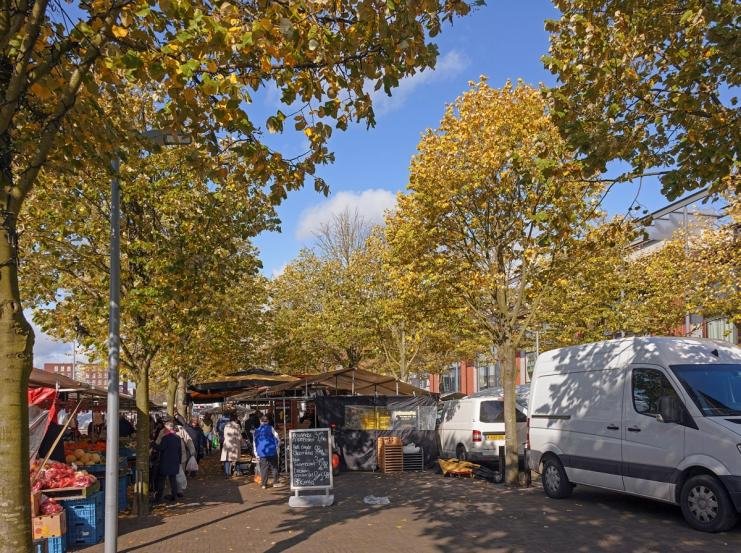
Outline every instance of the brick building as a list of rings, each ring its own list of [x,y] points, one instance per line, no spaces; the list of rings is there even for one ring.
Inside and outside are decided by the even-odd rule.
[[[66,362],[53,362],[51,363],[45,363],[43,367],[44,371],[61,374],[64,376],[101,388],[106,388],[108,380],[107,375],[107,369],[98,364],[80,363],[75,364]],[[120,387],[121,393],[129,394],[129,386],[127,382],[121,382]]]

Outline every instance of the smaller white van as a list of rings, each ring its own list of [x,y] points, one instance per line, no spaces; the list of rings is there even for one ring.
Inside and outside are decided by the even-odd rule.
[[[741,507],[741,349],[725,343],[689,338],[655,337],[613,340],[554,350],[541,354],[536,361],[530,390],[527,462],[529,469],[542,474],[543,489],[550,498],[567,498],[577,483],[668,502],[679,505],[686,520],[695,529],[712,532],[729,530],[736,523]]]
[[[445,401],[438,426],[438,434],[441,450],[439,455],[443,458],[455,458],[477,462],[490,461],[497,462],[499,447],[505,445],[504,400],[502,388],[489,388],[458,400]],[[527,411],[528,385],[518,386],[516,400],[518,435],[520,441],[519,453],[523,455],[524,451],[527,423]]]

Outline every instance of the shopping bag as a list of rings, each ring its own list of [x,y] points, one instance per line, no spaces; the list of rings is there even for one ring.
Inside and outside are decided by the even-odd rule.
[[[197,461],[195,457],[191,456],[188,461],[186,465],[186,471],[191,472],[197,472],[199,468]]]
[[[176,477],[177,487],[178,485],[178,491],[181,492],[187,489],[187,478],[183,469],[181,465],[178,473]]]

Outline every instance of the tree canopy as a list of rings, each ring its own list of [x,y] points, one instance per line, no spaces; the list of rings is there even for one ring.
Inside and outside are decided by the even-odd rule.
[[[647,173],[659,174],[667,197],[673,200],[687,190],[708,186],[716,192],[731,187],[739,191],[738,168],[741,140],[741,127],[736,91],[741,81],[741,57],[738,52],[738,20],[741,8],[732,0],[663,0],[648,2],[640,0],[556,0],[555,4],[562,14],[560,19],[547,21],[546,28],[551,34],[550,50],[543,62],[558,79],[558,85],[550,91],[555,121],[592,171],[605,172],[607,162],[618,160],[628,163],[628,171],[620,178],[629,179]]]
[[[412,162],[408,194],[400,196],[398,211],[389,219],[388,236],[395,257],[416,281],[457,302],[496,348],[505,386],[505,424],[507,428],[507,482],[517,482],[517,451],[514,396],[515,350],[521,346],[534,320],[540,300],[535,283],[553,282],[567,267],[573,242],[582,234],[597,205],[595,195],[601,184],[582,178],[582,170],[552,122],[540,91],[521,83],[494,90],[482,78],[447,108],[439,127],[424,133]]]

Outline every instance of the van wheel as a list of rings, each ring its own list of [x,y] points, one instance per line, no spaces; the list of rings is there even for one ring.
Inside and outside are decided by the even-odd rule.
[[[573,487],[569,480],[561,463],[556,457],[548,456],[543,462],[542,477],[543,487],[545,492],[550,498],[561,499],[569,497],[572,493]]]
[[[466,447],[461,444],[459,444],[456,448],[456,458],[461,461],[466,461],[467,459],[467,453],[465,448]]]
[[[718,479],[709,475],[703,474],[692,477],[685,482],[681,490],[680,503],[683,515],[690,526],[697,530],[708,532],[723,532],[731,529],[737,523],[737,514],[725,489]]]

